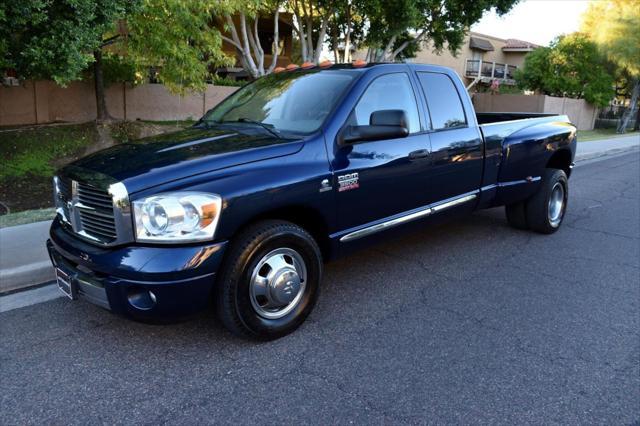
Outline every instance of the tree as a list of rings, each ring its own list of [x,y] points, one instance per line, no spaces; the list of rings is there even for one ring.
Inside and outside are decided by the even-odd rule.
[[[330,19],[336,7],[335,2],[330,0],[288,0],[287,6],[292,12],[295,18],[293,24],[293,28],[299,39],[301,50],[301,57],[303,62],[311,62],[316,64],[319,62],[322,48],[326,38]]]
[[[227,2],[221,3],[223,6],[224,26],[229,36],[222,35],[222,39],[234,46],[243,67],[254,79],[272,72],[276,67],[278,58],[280,10],[282,1],[273,1],[243,0],[245,1]],[[259,20],[262,15],[272,15],[274,28],[273,50],[271,64],[265,68],[265,51],[259,36]]]
[[[593,2],[583,16],[582,29],[599,47],[609,60],[615,64],[631,84],[631,96],[629,108],[625,112],[617,127],[617,133],[624,133],[631,117],[638,104],[638,100],[640,96],[640,8],[636,0],[613,0],[606,2]]]
[[[148,73],[151,66],[155,70],[156,78],[174,92],[182,92],[188,89],[200,90],[204,88],[211,67],[232,64],[232,58],[227,57],[222,50],[222,33],[212,25],[212,17],[224,11],[222,3],[215,0],[205,1],[161,0],[143,0],[141,6],[137,12],[127,18],[127,33],[124,40],[126,54],[134,62],[139,76]]]
[[[336,3],[331,12],[328,28],[329,40],[329,48],[334,52],[334,61],[337,63],[349,63],[352,59],[352,49],[357,49],[360,45],[364,38],[367,23],[359,8],[357,1],[349,0]]]
[[[43,0],[22,0],[0,3],[0,55],[0,66],[5,69],[14,69],[20,78],[51,79],[63,86],[74,80],[81,78],[83,70],[93,64],[97,106],[98,119],[103,119],[108,117],[104,95],[101,67],[103,35],[114,28],[115,22],[136,7],[136,3],[124,0],[58,0],[54,2]]]
[[[188,89],[203,89],[211,66],[227,64],[231,61],[221,50],[222,39],[219,31],[211,26],[213,16],[223,9],[219,1],[151,0],[21,0],[0,3],[0,71],[14,69],[20,78],[51,79],[63,86],[86,75],[85,71],[91,68],[95,87],[98,122],[111,119],[106,106],[104,65],[136,68],[138,76],[146,75],[150,67],[157,67],[157,78],[176,93]]]
[[[615,94],[613,77],[606,61],[599,51],[596,45],[583,34],[577,33],[557,38],[549,47],[540,47],[526,56],[523,69],[517,71],[515,77],[518,84],[522,89],[536,90],[551,96],[564,96],[574,98],[582,98],[595,105],[606,106]]]
[[[352,46],[365,46],[369,47],[367,61],[390,61],[414,56],[424,40],[429,38],[437,51],[446,47],[455,52],[460,47],[470,26],[481,18],[485,11],[495,8],[500,15],[506,13],[519,0],[476,0],[472,2],[456,0],[270,0],[266,2],[257,0],[226,0],[221,3],[226,4],[225,23],[229,35],[223,38],[235,47],[244,69],[254,77],[266,74],[274,70],[274,61],[268,68],[262,64],[264,54],[256,33],[257,18],[262,15],[276,16],[274,23],[277,32],[277,16],[281,8],[293,14],[293,28],[300,51],[300,59],[304,62],[319,63],[324,44],[327,40],[336,62],[350,62]]]
[[[477,0],[471,1],[449,0],[358,0],[359,9],[369,22],[369,29],[365,42],[369,47],[368,60],[379,61],[394,61],[408,48],[419,46],[424,40],[430,40],[437,51],[441,51],[445,46],[453,53],[460,47],[470,26],[482,18],[483,13],[493,8],[501,15],[508,12],[519,0]]]

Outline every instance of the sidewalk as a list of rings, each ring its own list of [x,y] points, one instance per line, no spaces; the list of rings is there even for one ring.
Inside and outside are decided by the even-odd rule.
[[[608,139],[579,142],[575,161],[578,162],[616,154],[636,147],[640,147],[640,135],[630,135],[632,136],[617,137]]]
[[[54,280],[54,275],[45,246],[50,220],[0,229],[0,294],[48,282]],[[593,161],[601,157],[605,157],[640,148],[640,135],[625,137],[618,137],[609,139],[579,142],[575,162],[579,163],[585,161]]]

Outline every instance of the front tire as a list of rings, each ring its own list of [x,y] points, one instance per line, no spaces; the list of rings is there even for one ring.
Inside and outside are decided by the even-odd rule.
[[[276,339],[294,331],[306,318],[313,308],[317,300],[322,273],[322,257],[317,244],[310,234],[302,228],[289,222],[271,220],[256,223],[238,235],[232,242],[217,284],[216,305],[218,316],[227,329],[239,336],[265,340]]]
[[[542,178],[541,188],[526,202],[526,212],[527,224],[531,230],[544,234],[552,234],[558,230],[563,220],[566,211],[568,196],[568,180],[564,171],[559,169],[545,169]]]

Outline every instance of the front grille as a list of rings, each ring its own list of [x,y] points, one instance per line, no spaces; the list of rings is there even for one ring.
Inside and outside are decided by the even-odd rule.
[[[117,230],[114,215],[112,195],[106,191],[83,183],[77,182],[77,202],[75,206],[78,210],[79,218],[81,226],[81,231],[92,237],[96,238],[104,243],[110,243],[117,239]]]
[[[59,178],[58,182],[62,203],[60,203],[60,207],[63,212],[65,220],[70,221],[70,213],[68,201],[72,200],[71,181],[65,178]]]
[[[85,183],[68,176],[63,175],[55,178],[56,186],[56,204],[57,210],[61,217],[63,225],[70,231],[85,239],[101,245],[113,245],[129,242],[133,240],[127,190],[122,183],[113,183],[106,186],[101,186]]]

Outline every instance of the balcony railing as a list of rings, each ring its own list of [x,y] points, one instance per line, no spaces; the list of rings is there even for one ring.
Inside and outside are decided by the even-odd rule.
[[[471,59],[467,59],[465,65],[465,76],[472,78],[476,78],[478,77],[492,79],[513,80],[515,71],[518,67],[514,65]]]

